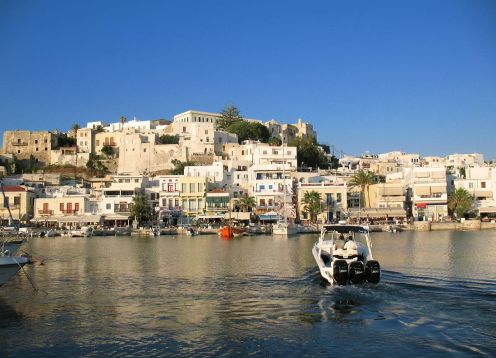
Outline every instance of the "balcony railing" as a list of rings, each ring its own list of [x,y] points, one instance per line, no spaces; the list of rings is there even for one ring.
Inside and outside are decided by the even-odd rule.
[[[43,215],[53,215],[53,210],[38,210],[38,214]]]
[[[60,210],[63,214],[68,215],[77,215],[77,213],[81,210],[75,210],[71,209],[67,210],[68,209],[64,210]]]
[[[11,145],[14,146],[26,146],[29,144],[26,142],[11,142]]]

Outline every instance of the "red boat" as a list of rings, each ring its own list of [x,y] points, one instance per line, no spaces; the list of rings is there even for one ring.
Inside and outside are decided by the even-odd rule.
[[[229,226],[223,226],[219,231],[219,236],[223,239],[231,239],[238,236],[242,235],[246,230],[242,228],[235,227]]]

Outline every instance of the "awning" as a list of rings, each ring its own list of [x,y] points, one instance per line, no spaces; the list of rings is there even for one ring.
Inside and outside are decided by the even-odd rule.
[[[61,217],[62,219],[62,216],[39,216],[41,217],[36,217],[32,219],[32,221],[39,222],[58,222]]]
[[[210,215],[204,214],[206,215],[199,215],[198,214],[197,219],[207,219],[205,220],[212,219],[224,219],[224,215],[222,214],[214,214]]]
[[[417,203],[414,205],[418,208],[426,208],[427,206],[427,204],[425,203]]]
[[[274,215],[263,214],[258,216],[261,221],[272,221],[279,220],[280,218],[280,216],[276,214]]]
[[[430,186],[426,186],[420,187],[421,186],[417,186],[413,189],[415,190],[415,195],[420,196],[430,196],[431,194],[431,190]]]
[[[431,173],[431,178],[436,179],[442,179],[446,177],[446,173],[443,171],[435,171]]]
[[[488,198],[492,197],[492,191],[486,190],[476,190],[474,196],[477,197],[481,197]]]
[[[357,217],[359,216],[363,218],[364,217],[376,218],[395,217],[406,217],[406,211],[401,208],[366,208],[368,209],[354,210],[350,210],[350,217]]]
[[[128,220],[130,219],[130,215],[126,215],[112,214],[105,214],[104,216],[104,220]]]
[[[383,196],[402,196],[403,194],[403,188],[400,186],[388,187],[386,186],[382,188],[383,190]]]
[[[59,218],[58,222],[63,223],[99,223],[101,219],[101,215],[75,215],[71,216],[64,216]]]
[[[479,213],[496,213],[496,207],[482,207],[479,209]]]
[[[447,191],[445,186],[432,186],[431,188],[431,192],[434,194],[438,193],[441,194],[445,194]]]

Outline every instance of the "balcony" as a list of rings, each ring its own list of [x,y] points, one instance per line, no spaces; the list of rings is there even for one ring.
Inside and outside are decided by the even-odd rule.
[[[14,146],[26,146],[29,144],[26,142],[11,142],[11,145]]]
[[[38,210],[38,214],[41,215],[53,215],[53,210]]]
[[[77,215],[80,210],[74,210],[71,209],[67,210],[59,210],[65,215]]]

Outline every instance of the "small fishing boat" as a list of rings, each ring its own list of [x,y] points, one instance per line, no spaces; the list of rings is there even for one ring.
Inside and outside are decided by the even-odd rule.
[[[220,228],[219,232],[219,236],[223,239],[229,239],[237,237],[242,236],[246,233],[246,229],[243,228],[227,225],[225,226]]]
[[[333,285],[360,284],[366,282],[377,284],[380,280],[381,276],[381,269],[378,261],[374,260],[372,254],[372,245],[369,234],[369,227],[360,225],[334,224],[330,224],[322,227],[320,236],[318,242],[313,245],[312,252],[323,278]],[[327,234],[330,238],[326,239]]]
[[[28,262],[28,258],[21,256],[15,256],[3,243],[0,249],[0,287],[4,284],[12,277]]]

